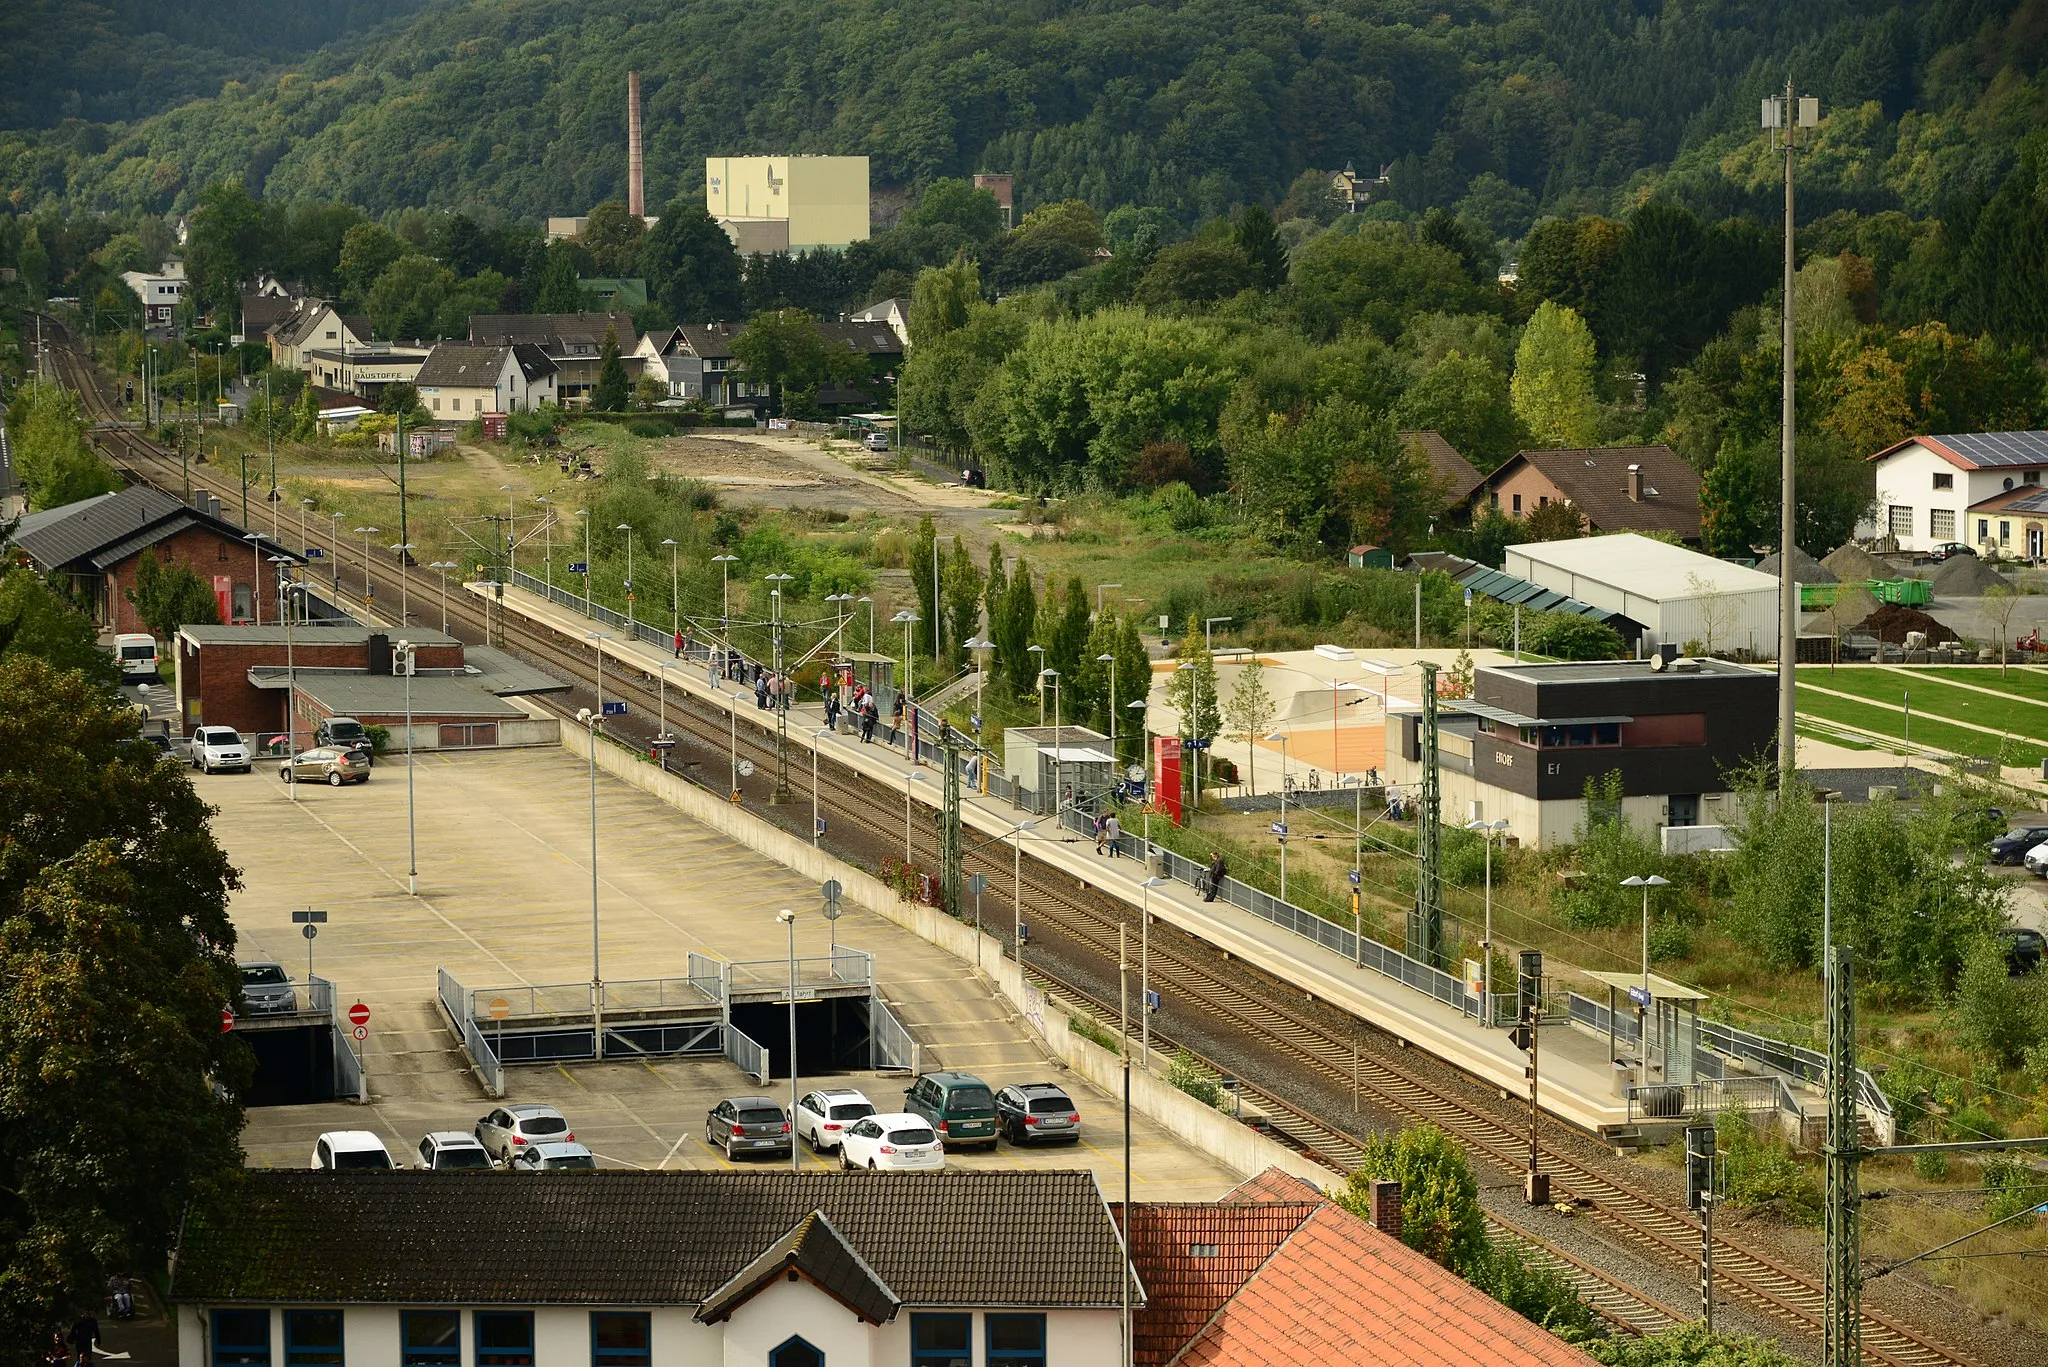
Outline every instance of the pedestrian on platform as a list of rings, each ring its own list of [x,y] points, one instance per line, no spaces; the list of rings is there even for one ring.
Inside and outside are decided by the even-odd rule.
[[[757,671],[753,679],[753,687],[756,698],[757,709],[766,709],[767,703],[768,682],[765,675]]]
[[[1207,883],[1204,892],[1204,902],[1213,902],[1227,873],[1226,861],[1219,851],[1214,851],[1207,870]]]
[[[1112,811],[1106,818],[1104,833],[1107,845],[1107,852],[1111,858],[1117,858],[1119,853],[1118,842],[1123,834],[1119,819]]]
[[[684,637],[679,629],[674,635],[674,659],[681,659],[684,652]]]
[[[860,712],[860,738],[863,743],[871,743],[878,716],[878,710],[874,698],[870,695],[864,699],[864,704]]]

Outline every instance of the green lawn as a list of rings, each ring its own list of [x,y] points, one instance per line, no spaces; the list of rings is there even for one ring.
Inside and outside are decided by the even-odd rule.
[[[2048,707],[2048,670],[2038,665],[2026,666],[2014,663],[2001,675],[1998,666],[1911,666],[1912,675],[1967,683],[2030,699]],[[1903,681],[1904,676],[1895,670],[1868,670],[1874,674],[1888,674]]]
[[[1799,707],[1803,714],[1850,725],[1898,739],[1905,730],[1903,714],[1864,703],[1805,691],[1800,694]],[[1954,726],[1919,713],[1917,707],[1910,726],[1910,742],[1965,756],[1988,755],[2002,751],[1999,737]],[[2003,758],[2009,763],[2031,763],[2041,757],[2042,746],[2014,739],[2003,747]]]
[[[1897,706],[1910,691],[1915,731],[1922,717],[1968,722],[2006,733],[2048,739],[2048,706],[2018,697],[2002,698],[1944,683],[1934,677],[1909,677],[1882,670],[1839,670],[1831,673],[1823,666],[1800,669],[1800,682]],[[1897,730],[1904,719],[1902,714],[1894,717],[1887,733]],[[1996,736],[1985,736],[1980,744],[1994,745]]]

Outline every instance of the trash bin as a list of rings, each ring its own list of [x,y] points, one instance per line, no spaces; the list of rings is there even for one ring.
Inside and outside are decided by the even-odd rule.
[[[1154,849],[1146,856],[1146,866],[1149,876],[1162,877],[1168,876],[1166,853],[1162,850]],[[2048,760],[2044,760],[2044,774],[2048,774]]]

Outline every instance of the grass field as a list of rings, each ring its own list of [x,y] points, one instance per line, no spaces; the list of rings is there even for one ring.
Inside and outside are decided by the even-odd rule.
[[[1805,715],[1846,724],[1892,738],[1904,738],[1917,745],[1930,746],[1968,757],[2001,753],[2008,763],[2027,763],[2039,757],[2040,745],[2018,740],[2007,741],[2001,748],[2001,737],[1963,728],[1920,713],[1916,705],[1908,736],[1902,713],[1867,703],[1805,691],[1800,696],[1799,709]]]
[[[2048,705],[2018,696],[1996,697],[1973,688],[1961,688],[1935,678],[1907,675],[1888,670],[1853,669],[1829,672],[1823,667],[1800,671],[1800,682],[1898,707],[1909,693],[1916,727],[1921,717],[1971,723],[2018,736],[2030,736],[2048,743]],[[1904,721],[1903,712],[1895,714],[1890,732],[1895,732]],[[1802,708],[1806,699],[1824,696],[1802,689]],[[1982,744],[1996,743],[1996,736],[1984,736]]]

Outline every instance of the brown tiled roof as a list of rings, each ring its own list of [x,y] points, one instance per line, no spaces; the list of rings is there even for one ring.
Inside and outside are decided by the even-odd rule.
[[[1590,532],[1670,532],[1692,542],[1701,536],[1699,504],[1700,478],[1696,470],[1671,448],[1662,445],[1524,450],[1486,477],[1481,488],[1494,487],[1525,464],[1536,469],[1586,516]],[[1630,499],[1627,490],[1629,465],[1641,465],[1646,490],[1641,501]],[[1482,490],[1474,489],[1475,503]]]
[[[1485,478],[1437,431],[1402,431],[1396,435],[1404,445],[1419,445],[1439,481],[1447,504],[1462,503]]]
[[[821,1212],[878,1279],[906,1304],[1109,1308],[1121,1302],[1120,1243],[1092,1174],[1085,1171],[969,1171],[932,1173],[604,1172],[480,1181],[472,1175],[428,1172],[339,1173],[253,1169],[226,1205],[187,1217],[170,1290],[180,1302],[663,1305],[700,1305],[813,1212]],[[532,1256],[507,1256],[508,1237]]]
[[[1145,1306],[1134,1315],[1133,1354],[1137,1367],[1162,1367],[1199,1333],[1272,1254],[1318,1208],[1313,1201],[1291,1203],[1187,1204],[1139,1203],[1132,1225],[1132,1255],[1145,1296]]]

